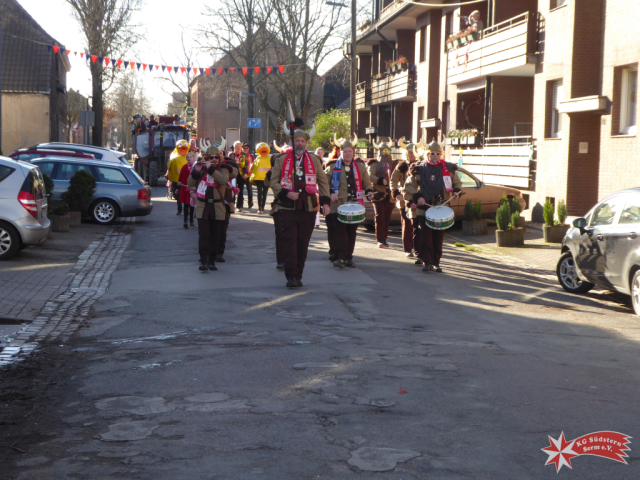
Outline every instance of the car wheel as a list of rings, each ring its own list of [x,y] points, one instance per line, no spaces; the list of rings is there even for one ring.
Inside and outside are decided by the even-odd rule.
[[[578,294],[585,293],[594,288],[594,284],[581,280],[578,274],[571,252],[567,252],[560,257],[557,266],[557,277],[562,287],[568,292]]]
[[[6,260],[14,256],[20,247],[21,241],[18,232],[11,226],[4,223],[0,223],[0,260]]]
[[[631,294],[633,307],[636,315],[640,315],[640,270],[637,270],[634,275],[631,284]]]
[[[118,216],[118,209],[116,205],[110,200],[103,199],[98,201],[93,204],[90,210],[90,214],[94,222],[100,224],[106,225],[114,223]]]

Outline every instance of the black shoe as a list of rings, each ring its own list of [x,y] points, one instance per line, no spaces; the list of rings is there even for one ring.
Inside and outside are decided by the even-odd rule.
[[[208,266],[208,270],[212,271],[216,271],[217,269],[215,263],[211,262],[209,262]]]
[[[329,257],[329,261],[333,262],[334,261],[336,260],[336,255],[334,254],[330,254]]]
[[[439,273],[442,273],[442,269],[438,266],[440,265],[432,265],[432,271]]]
[[[178,215],[182,215],[182,211],[179,211],[175,214]]]
[[[345,267],[345,263],[344,260],[335,260],[333,263],[333,265],[334,267],[343,268]]]
[[[356,267],[355,263],[351,260],[346,260],[344,263],[345,266],[349,268],[354,268]]]
[[[386,240],[382,242],[384,247],[387,248],[389,248],[390,247]]]
[[[205,253],[201,253],[200,256],[200,263],[199,270],[202,271],[207,271],[208,269],[207,265],[208,263],[208,255]]]
[[[278,269],[276,270],[284,270],[284,263],[278,263],[276,268]]]
[[[251,209],[253,206],[254,205],[253,202],[249,202],[248,204],[248,208]]]
[[[303,284],[300,279],[296,279],[297,285],[297,287],[303,287]]]
[[[419,258],[415,260],[414,264],[419,266],[422,265],[423,265],[423,261]]]
[[[431,266],[428,262],[423,266],[422,271],[426,273],[431,271]]]
[[[298,282],[296,279],[292,278],[289,278],[286,284],[287,289],[288,288],[297,288],[298,286]]]
[[[196,226],[195,225],[195,224],[192,220],[190,223],[191,228],[192,227]]]
[[[217,257],[216,255],[215,261],[221,263],[225,263],[226,260],[225,260],[223,256],[219,255]]]
[[[188,227],[187,223],[184,223],[183,226],[184,229],[188,229]]]

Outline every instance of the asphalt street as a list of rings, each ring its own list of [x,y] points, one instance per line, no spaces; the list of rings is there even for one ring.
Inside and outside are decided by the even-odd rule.
[[[268,215],[245,214],[232,216],[225,262],[214,272],[198,272],[197,228],[184,230],[173,203],[162,200],[163,190],[154,188],[154,214],[128,228],[129,243],[105,293],[93,305],[90,316],[66,342],[44,342],[25,361],[0,369],[0,479],[328,479],[435,479],[640,478],[635,438],[639,438],[640,324],[623,298],[597,289],[584,296],[567,295],[552,276],[507,259],[445,246],[443,273],[424,273],[402,254],[398,235],[393,237],[391,250],[378,249],[373,234],[359,230],[354,269],[335,269],[328,260],[325,227],[315,230],[301,289],[287,290],[283,273],[276,270],[273,223]],[[572,459],[572,469],[546,466],[549,437],[572,439],[596,431],[616,431],[632,436],[628,464],[588,455]]]

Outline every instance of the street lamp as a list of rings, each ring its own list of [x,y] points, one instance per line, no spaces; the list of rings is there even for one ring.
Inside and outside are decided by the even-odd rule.
[[[355,50],[356,40],[356,0],[351,0],[351,63],[350,86],[350,111],[351,133],[352,134],[356,133],[356,116],[355,101],[356,79],[356,74],[357,70]],[[324,1],[326,5],[340,7],[347,7],[347,5],[342,3],[328,1]]]

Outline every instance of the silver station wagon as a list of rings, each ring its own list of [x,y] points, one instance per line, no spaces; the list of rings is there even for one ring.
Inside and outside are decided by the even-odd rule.
[[[61,194],[69,188],[69,181],[77,171],[84,170],[91,174],[96,180],[96,190],[92,201],[87,211],[82,213],[91,217],[93,221],[99,224],[111,224],[119,217],[145,216],[151,213],[153,206],[151,199],[151,189],[138,175],[131,166],[108,161],[93,160],[51,156],[32,160],[32,164],[38,166],[41,172],[51,177],[55,185],[50,200],[51,204],[61,203]]]

